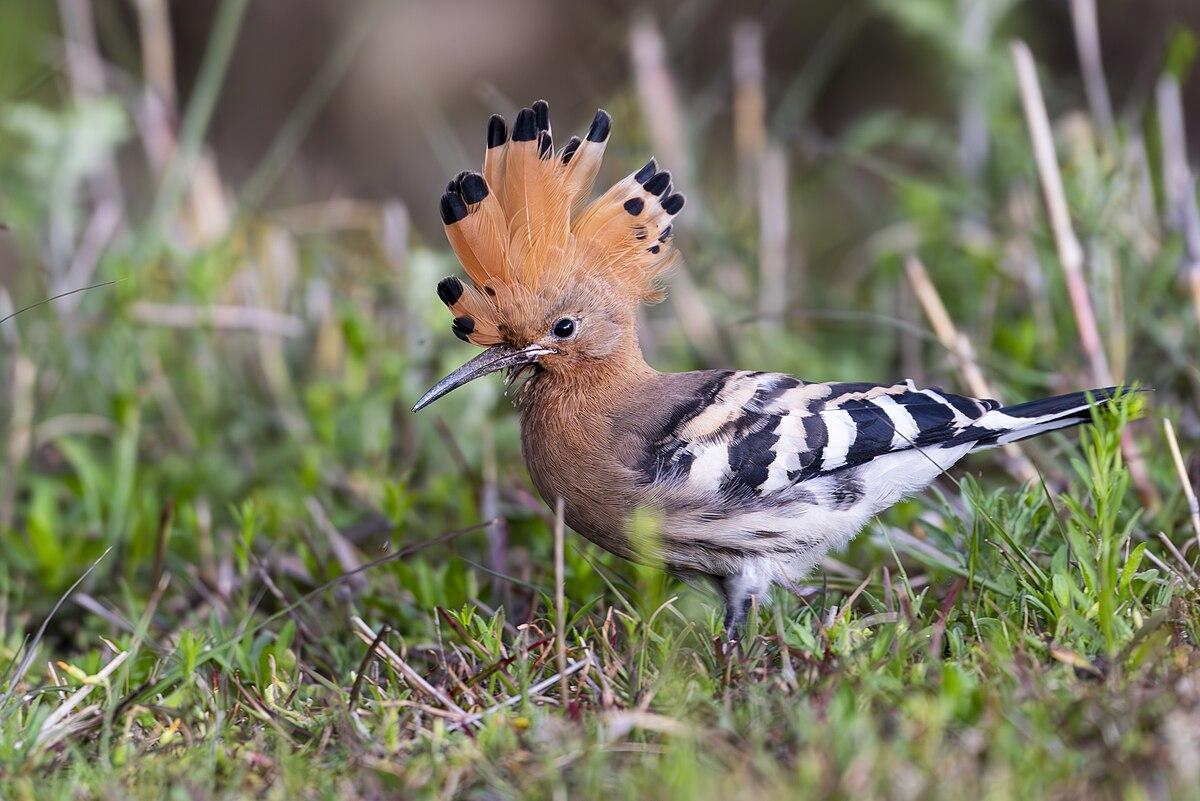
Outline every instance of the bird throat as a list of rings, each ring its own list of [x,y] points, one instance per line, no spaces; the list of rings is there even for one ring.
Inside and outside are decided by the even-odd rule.
[[[576,425],[597,425],[638,391],[656,372],[645,362],[637,342],[633,340],[602,359],[586,360],[573,369],[553,369],[540,365],[510,372],[508,378],[510,387],[524,381],[512,394],[523,418],[530,416],[538,418],[571,421]]]

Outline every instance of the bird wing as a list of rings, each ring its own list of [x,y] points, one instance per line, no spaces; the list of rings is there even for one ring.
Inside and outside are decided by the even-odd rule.
[[[657,430],[645,438],[646,448],[636,469],[647,486],[678,489],[730,503],[758,499],[789,491],[809,480],[861,465],[897,451],[964,444],[962,434],[984,415],[1000,406],[998,402],[953,395],[936,388],[918,389],[911,381],[889,385],[865,383],[808,383],[787,375],[755,372],[712,371],[702,381],[689,383],[685,396],[673,399],[677,406]]]

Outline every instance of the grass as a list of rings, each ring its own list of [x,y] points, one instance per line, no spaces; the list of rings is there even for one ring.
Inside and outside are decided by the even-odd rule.
[[[1184,456],[1197,452],[1197,318],[1177,267],[1188,248],[1168,205],[1169,162],[1156,108],[1134,109],[1110,138],[1086,114],[1060,115],[1070,88],[1047,86],[1069,219],[1084,249],[1086,289],[1113,373],[1157,390],[1128,395],[1087,429],[1033,443],[1024,451],[1038,478],[1024,483],[1015,456],[975,457],[924,495],[890,510],[800,589],[754,611],[740,651],[724,653],[716,599],[646,568],[624,564],[567,533],[556,570],[555,516],[533,495],[520,464],[516,424],[496,381],[473,384],[418,417],[406,410],[434,376],[464,357],[432,292],[437,278],[457,271],[445,247],[410,244],[398,204],[261,205],[351,50],[338,49],[246,193],[212,184],[204,133],[245,4],[225,3],[173,159],[160,163],[117,93],[80,101],[15,93],[0,111],[0,211],[21,262],[20,278],[0,299],[15,307],[85,284],[116,282],[31,309],[0,325],[0,538],[0,798],[753,798],[1179,798],[1200,795],[1199,537],[1159,421],[1174,418]],[[895,377],[970,387],[974,369],[1007,401],[1096,384],[1052,231],[1038,193],[1039,180],[1003,34],[964,52],[937,1],[857,10],[934,53],[941,65],[985,80],[961,88],[992,133],[980,173],[968,175],[954,129],[937,120],[873,113],[831,141],[763,127],[793,158],[785,196],[746,203],[724,190],[725,141],[694,140],[696,214],[681,235],[695,286],[647,316],[651,360],[666,370],[718,362],[836,379]],[[793,225],[786,319],[761,320],[755,264],[774,240],[761,229],[755,202],[787,204]],[[604,101],[621,123],[609,159],[615,176],[660,132],[640,105],[671,65],[642,64],[630,89]],[[781,76],[790,130],[856,22],[828,39],[812,75]],[[102,179],[117,153],[148,161],[147,213]],[[952,327],[929,327],[904,259],[918,252]],[[1195,44],[1183,33],[1169,47],[1168,69],[1186,81]],[[1145,459],[1145,487],[1130,477],[1129,440]],[[99,247],[89,238],[115,209],[117,223]]]

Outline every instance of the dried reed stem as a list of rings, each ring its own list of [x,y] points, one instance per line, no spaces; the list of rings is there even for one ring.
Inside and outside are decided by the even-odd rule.
[[[1192,177],[1188,162],[1184,115],[1180,87],[1175,77],[1165,73],[1156,84],[1155,94],[1162,149],[1162,172],[1166,211],[1166,223],[1171,230],[1182,231],[1186,223],[1184,212],[1187,194],[1192,191]]]
[[[780,329],[787,306],[788,288],[787,284],[789,241],[788,164],[786,154],[780,145],[771,142],[761,154],[758,185],[759,237],[759,310],[763,326]]]
[[[1098,385],[1107,387],[1115,383],[1102,343],[1084,275],[1084,252],[1072,225],[1056,155],[1052,130],[1031,52],[1024,42],[1016,39],[1011,46],[1021,100],[1026,118],[1044,198],[1081,345],[1089,362],[1093,379]],[[1120,440],[1133,482],[1144,505],[1152,510],[1159,506],[1158,494],[1150,480],[1139,447],[1126,432]]]
[[[564,552],[565,528],[565,504],[562,497],[557,497],[555,506],[554,545],[555,593],[557,659],[559,675],[559,688],[561,703],[565,710],[569,697],[569,685],[567,675],[565,588],[565,556]]]
[[[1156,87],[1156,99],[1162,143],[1162,171],[1167,210],[1166,221],[1168,228],[1182,233],[1184,250],[1180,269],[1191,290],[1198,324],[1200,321],[1200,212],[1197,208],[1195,180],[1187,160],[1187,143],[1181,94],[1178,82],[1173,76],[1166,74],[1160,78]]]
[[[138,15],[139,40],[144,78],[149,87],[170,110],[176,107],[174,52],[167,0],[135,0],[134,4]]]
[[[977,361],[969,338],[955,326],[937,290],[920,259],[911,253],[905,260],[905,269],[911,285],[941,344],[947,349],[959,370],[964,384],[970,393],[981,398],[990,398],[995,396]],[[1003,451],[1012,462],[1011,467],[1015,475],[1024,482],[1038,478],[1037,470],[1016,444],[1003,445]]]
[[[125,217],[124,193],[114,154],[109,152],[89,180],[90,195],[95,205],[92,221],[84,243],[76,248],[71,264],[54,264],[56,279],[52,285],[55,293],[89,283],[103,246],[107,244],[108,236],[99,237],[103,240],[98,246],[95,240],[99,232],[111,225],[114,229]],[[105,65],[100,53],[92,5],[88,0],[58,0],[58,9],[64,37],[66,69],[74,99],[78,103],[102,98],[106,92]],[[71,297],[55,303],[59,314],[65,318],[77,307],[79,298]]]
[[[1110,144],[1115,144],[1115,129],[1113,113],[1102,61],[1096,4],[1095,0],[1071,0],[1070,7],[1075,40],[1089,108],[1102,134]]]
[[[987,112],[987,84],[990,79],[986,63],[987,46],[993,27],[992,4],[984,0],[959,0],[959,39],[964,53],[970,60],[966,63],[959,100],[959,156],[963,171],[968,181],[979,181],[987,162],[990,142]]]
[[[1014,41],[1012,47],[1020,94],[1051,226],[1082,346],[1090,365],[1093,378],[1107,385],[1113,382],[1084,276],[1084,252],[1072,225],[1056,155],[1052,131],[1031,52],[1022,41]]]
[[[52,293],[59,296],[54,301],[55,308],[62,316],[76,311],[84,295],[78,292],[68,293],[70,289],[87,285],[91,282],[104,251],[121,226],[123,211],[119,204],[106,199],[100,199],[92,213],[65,271],[53,284]]]
[[[652,145],[662,164],[669,164],[679,186],[692,186],[692,168],[677,90],[667,63],[667,48],[658,27],[649,16],[641,15],[630,29],[629,43],[635,86]],[[675,275],[670,298],[689,341],[709,363],[719,362],[720,341],[715,323],[699,291],[686,271],[681,269]],[[680,217],[675,225],[677,232],[689,228],[688,220],[696,217],[701,207],[694,193],[688,201],[693,214]]]
[[[667,46],[653,18],[641,14],[630,29],[630,52],[636,88],[651,140],[662,164],[669,164],[676,177],[676,185],[691,186],[691,164],[685,131],[684,118],[674,80],[667,63]]]
[[[746,19],[739,22],[732,28],[732,75],[733,79],[732,114],[734,144],[738,165],[739,187],[744,199],[748,201],[753,197],[754,185],[758,179],[762,160],[767,143],[765,76],[762,26],[758,21]]]
[[[1163,426],[1169,449],[1187,502],[1190,519],[1196,538],[1196,544],[1200,549],[1200,502],[1195,491],[1190,482],[1187,469],[1180,449],[1172,423],[1168,418],[1163,418]]]
[[[58,9],[66,45],[65,62],[72,91],[77,99],[95,98],[105,92],[104,65],[100,56],[92,11],[92,4],[86,0],[58,0]]]

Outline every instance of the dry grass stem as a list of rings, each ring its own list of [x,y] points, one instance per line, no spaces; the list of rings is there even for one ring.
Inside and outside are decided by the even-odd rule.
[[[274,336],[293,338],[301,336],[305,329],[304,321],[297,317],[263,308],[227,305],[195,306],[139,301],[133,304],[131,311],[134,319],[140,323],[176,328],[210,328],[247,331]]]
[[[1032,54],[1024,42],[1017,40],[1010,45],[1017,75],[1018,88],[1032,144],[1044,198],[1082,348],[1090,364],[1092,379],[1100,386],[1108,387],[1115,383],[1104,349],[1084,273],[1084,252],[1071,222],[1050,123]],[[1158,493],[1151,481],[1139,447],[1127,433],[1122,439],[1122,447],[1134,484],[1143,503],[1150,510],[1156,510],[1160,504]]]
[[[939,341],[951,355],[960,372],[964,384],[969,392],[979,398],[994,398],[995,394],[977,362],[973,348],[968,337],[957,329],[937,290],[920,259],[911,253],[905,260],[905,269],[911,285]],[[1011,467],[1019,479],[1029,482],[1038,478],[1038,471],[1016,444],[1003,445],[1003,451],[1012,463]]]
[[[660,163],[669,164],[679,186],[692,186],[692,167],[685,130],[684,116],[675,82],[668,65],[667,46],[655,21],[648,15],[642,15],[634,22],[630,29],[629,44],[635,86],[651,140]]]
[[[560,679],[559,688],[561,703],[565,709],[569,699],[569,689],[567,673],[565,575],[565,504],[563,498],[556,498],[554,530],[554,562],[556,629],[555,633],[558,667]]]
[[[130,655],[130,651],[123,651],[115,656],[96,674],[88,679],[87,683],[74,692],[43,721],[37,740],[38,745],[45,747],[50,745],[55,741],[56,729],[67,722],[67,718],[73,710],[122,665]]]
[[[756,20],[742,20],[733,26],[731,38],[733,90],[732,110],[734,145],[738,165],[739,189],[747,202],[754,197],[754,186],[760,175],[762,158],[767,144],[765,75],[762,25]]]
[[[134,4],[138,17],[138,28],[142,67],[148,90],[152,90],[166,107],[172,109],[176,107],[175,86],[175,61],[169,9],[167,0],[135,0]]]
[[[305,506],[316,527],[325,537],[334,556],[342,570],[347,576],[347,583],[357,591],[366,587],[367,577],[358,572],[363,563],[358,551],[350,540],[340,531],[327,514],[324,508],[316,498],[310,496],[305,501]]]
[[[13,520],[17,487],[16,474],[29,452],[32,440],[36,401],[35,393],[38,371],[35,363],[18,348],[14,347],[13,351],[7,355],[12,364],[8,375],[9,417],[4,453],[3,470],[0,474],[0,531],[9,529]]]
[[[788,163],[785,151],[773,142],[762,153],[758,185],[759,231],[759,312],[764,326],[776,329],[780,328],[788,305],[789,241]]]
[[[453,701],[450,697],[427,681],[393,650],[358,616],[351,616],[351,622],[358,637],[369,646],[378,641],[377,650],[405,679],[412,687],[441,705],[454,714],[466,717],[466,712]]]
[[[1175,559],[1180,565],[1189,577],[1195,581],[1200,582],[1200,575],[1196,571],[1186,560],[1181,552],[1164,532],[1159,531],[1156,536],[1166,549]]]
[[[634,22],[630,29],[629,42],[635,88],[654,150],[661,165],[670,165],[677,186],[692,186],[692,164],[683,122],[683,115],[673,77],[667,64],[667,46],[655,22],[644,14]],[[720,362],[720,339],[711,313],[690,275],[683,269],[678,269],[674,277],[670,300],[690,341],[710,364]],[[681,216],[676,223],[677,230],[685,230],[702,212],[694,192],[688,202],[693,213],[685,217]]]
[[[1196,492],[1191,484],[1186,466],[1178,443],[1173,425],[1168,418],[1163,418],[1164,432],[1172,458],[1187,504],[1192,527],[1196,537],[1196,544],[1200,549],[1200,501],[1198,501]]]
[[[1180,267],[1183,277],[1190,288],[1198,326],[1200,323],[1200,211],[1197,207],[1195,179],[1188,160],[1183,104],[1178,82],[1170,73],[1161,77],[1156,86],[1156,100],[1162,144],[1162,175],[1167,208],[1166,220],[1168,227],[1181,233],[1183,238],[1183,255]]]
[[[1113,113],[1102,61],[1096,0],[1071,0],[1070,5],[1072,23],[1085,91],[1092,116],[1104,137],[1111,143],[1115,143],[1115,129]]]
[[[590,651],[584,658],[569,664],[565,670],[547,678],[531,686],[526,693],[511,696],[503,701],[484,710],[467,716],[461,721],[448,727],[449,731],[476,724],[488,716],[502,709],[517,705],[527,698],[535,698],[549,688],[595,663]]]
[[[1090,365],[1093,380],[1109,386],[1112,382],[1112,377],[1089,295],[1084,272],[1084,251],[1072,225],[1056,154],[1053,134],[1032,55],[1025,43],[1017,40],[1011,46],[1016,67],[1018,84],[1050,223],[1082,347]]]

